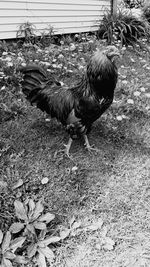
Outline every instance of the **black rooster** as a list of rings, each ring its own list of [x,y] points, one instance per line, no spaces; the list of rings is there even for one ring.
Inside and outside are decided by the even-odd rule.
[[[89,132],[94,121],[98,119],[112,103],[118,75],[117,68],[114,61],[114,56],[119,56],[119,52],[117,48],[113,46],[109,46],[102,51],[98,50],[96,51],[89,61],[87,68],[80,82],[75,86],[71,88],[61,87],[59,82],[58,82],[52,77],[49,79],[47,75],[43,69],[37,65],[29,65],[20,69],[20,71],[24,74],[22,84],[22,89],[27,98],[32,104],[36,104],[37,107],[51,116],[51,118],[55,118],[63,124],[70,136],[68,144],[66,145],[65,151],[68,157],[72,141],[77,138],[83,136],[87,150],[95,149],[90,146],[87,136],[88,131]]]

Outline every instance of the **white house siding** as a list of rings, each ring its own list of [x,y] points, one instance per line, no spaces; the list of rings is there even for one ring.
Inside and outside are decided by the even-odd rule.
[[[56,34],[69,33],[85,32],[92,31],[96,30],[99,22],[102,18],[105,10],[110,8],[110,0],[42,0],[0,0],[0,39],[5,39],[16,38],[16,33],[20,25],[26,22],[34,23],[32,24],[37,28],[37,33],[39,36],[41,32],[52,26]]]

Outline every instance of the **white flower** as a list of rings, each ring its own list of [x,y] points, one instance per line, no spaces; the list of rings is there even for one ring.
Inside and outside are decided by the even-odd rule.
[[[133,99],[128,99],[127,102],[129,104],[134,104],[134,103]]]
[[[78,168],[79,167],[75,166],[73,167],[72,168],[73,173],[74,172],[78,170]]]
[[[6,60],[9,62],[12,61],[12,58],[8,56],[7,58],[6,56]]]
[[[122,119],[122,115],[121,117],[120,115],[115,118],[119,121],[123,120]]]
[[[8,54],[7,52],[3,52],[2,55],[4,55],[4,56]]]
[[[144,95],[148,98],[150,98],[150,93],[147,93]]]
[[[63,54],[60,54],[58,57],[59,59],[64,58]]]
[[[133,96],[140,96],[141,92],[137,91],[136,90],[133,94],[135,95]]]
[[[147,90],[143,87],[140,88],[141,92],[145,92]]]
[[[48,62],[44,62],[42,63],[46,65],[47,66],[48,66],[52,65]]]
[[[20,64],[24,67],[26,66],[26,63],[24,62]]]
[[[128,83],[125,79],[124,81],[123,79],[122,84],[127,84]]]
[[[8,62],[7,65],[7,66],[12,67],[13,65],[13,63],[12,62]]]

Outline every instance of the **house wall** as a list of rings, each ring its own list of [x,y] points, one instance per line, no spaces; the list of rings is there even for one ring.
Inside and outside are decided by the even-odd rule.
[[[83,32],[93,31],[97,30],[99,21],[102,19],[105,10],[110,8],[110,0],[42,0],[0,0],[0,39],[5,39],[16,38],[16,33],[20,25],[26,22],[33,23],[36,28],[36,32],[39,36],[42,31],[46,31],[51,25],[54,29],[54,33],[59,34]]]

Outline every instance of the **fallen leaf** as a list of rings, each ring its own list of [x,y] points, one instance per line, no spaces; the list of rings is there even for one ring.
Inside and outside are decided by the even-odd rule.
[[[70,229],[66,229],[60,232],[60,237],[62,240],[69,236],[71,230]]]
[[[79,169],[77,168],[79,167],[75,166],[73,167],[72,168],[72,172],[75,172]]]
[[[71,227],[71,229],[76,229],[80,227],[81,226],[81,222],[80,221],[78,222],[74,222]]]
[[[145,96],[148,98],[150,98],[150,93],[145,93]]]
[[[140,88],[141,92],[145,92],[147,90],[143,87]]]
[[[99,219],[97,220],[99,221],[92,223],[94,224],[92,224],[88,226],[85,227],[87,228],[85,229],[94,231],[100,229],[101,229],[101,228],[103,224],[103,222],[101,218]]]
[[[141,92],[137,91],[136,90],[133,94],[135,95],[133,96],[140,96]]]
[[[23,181],[22,179],[19,179],[16,184],[12,187],[12,189],[16,189],[22,186],[24,182]]]
[[[114,249],[115,242],[110,238],[109,237],[105,237],[103,248],[106,250],[109,250],[110,251]]]
[[[43,184],[47,184],[49,181],[50,180],[46,177],[42,179],[41,182]]]
[[[128,99],[127,102],[129,104],[134,104],[134,103],[133,99]]]
[[[122,115],[121,117],[120,115],[115,118],[119,121],[123,120],[122,119]]]

